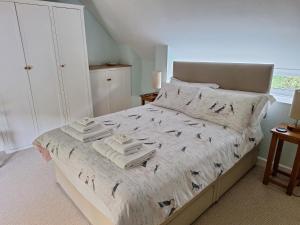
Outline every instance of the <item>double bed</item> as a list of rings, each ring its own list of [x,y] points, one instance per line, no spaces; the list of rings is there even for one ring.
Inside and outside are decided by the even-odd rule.
[[[242,134],[232,129],[207,121],[190,117],[181,112],[149,104],[100,117],[96,119],[106,126],[111,126],[116,133],[126,133],[141,141],[148,147],[156,150],[154,157],[146,161],[140,166],[126,170],[121,169],[94,150],[91,143],[82,143],[67,135],[58,129],[45,133],[34,142],[36,146],[49,152],[54,163],[57,181],[76,205],[93,225],[134,225],[138,224],[149,225],[164,224],[185,225],[190,224],[223,195],[226,191],[255,165],[258,151],[257,147],[263,135],[260,128],[246,130]],[[174,62],[174,77],[187,82],[210,83],[217,83],[224,89],[263,93],[268,93],[274,65],[258,64],[233,64]]]

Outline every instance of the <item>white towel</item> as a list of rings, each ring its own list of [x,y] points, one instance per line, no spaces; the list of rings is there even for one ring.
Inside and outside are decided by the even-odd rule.
[[[139,152],[125,156],[113,150],[112,148],[101,141],[97,141],[92,144],[92,145],[95,150],[103,156],[110,160],[111,161],[119,167],[123,169],[127,169],[141,165],[153,156],[155,152],[155,149],[151,150],[144,146],[143,147]]]
[[[108,145],[114,150],[121,154],[126,155],[132,154],[137,152],[140,151],[143,146],[143,143],[139,141],[132,141],[126,144],[121,144],[116,141],[115,140],[112,135],[112,137],[106,138],[104,141],[104,143]]]
[[[74,138],[82,142],[88,142],[93,141],[106,137],[110,136],[114,133],[113,132],[112,128],[109,128],[105,127],[101,129],[99,129],[93,128],[90,132],[86,133],[81,133],[75,130],[69,126],[65,126],[61,128],[62,131]]]
[[[78,123],[82,125],[83,126],[88,126],[96,122],[95,121],[93,118],[85,117],[83,118],[82,118],[76,121]]]
[[[86,126],[85,126],[81,124],[76,121],[68,125],[72,128],[78,131],[78,132],[85,133],[90,132],[93,128],[97,127],[98,130],[102,129],[103,127],[102,128],[103,125],[96,122],[90,124]]]
[[[114,140],[120,144],[127,144],[131,142],[132,142],[133,139],[129,136],[125,134],[114,134],[112,137]]]

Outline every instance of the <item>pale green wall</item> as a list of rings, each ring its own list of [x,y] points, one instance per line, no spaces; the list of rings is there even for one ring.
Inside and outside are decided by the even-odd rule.
[[[154,47],[154,60],[142,60],[142,72],[141,85],[141,89],[142,93],[147,93],[152,92],[154,91],[152,87],[152,76],[154,71],[158,71],[162,72],[162,82],[166,81],[167,72],[168,56],[168,46],[166,45],[159,44]]]
[[[119,46],[120,50],[120,62],[124,64],[127,64],[132,65],[131,83],[132,89],[132,106],[136,106],[140,105],[140,100],[139,96],[142,92],[141,88],[141,84],[143,75],[143,70],[142,62],[141,58],[137,55],[133,49],[126,45],[121,45]]]
[[[167,73],[168,57],[168,46],[166,45],[156,45],[155,48],[155,60],[154,58],[155,66],[155,71],[160,71],[162,74],[162,81],[166,81],[167,77]]]
[[[94,17],[89,11],[85,9],[85,21],[86,37],[88,54],[89,64],[101,64],[109,62],[120,62],[120,50],[118,44],[112,38],[97,21]]]
[[[153,91],[152,84],[152,76],[153,72],[155,69],[155,65],[154,61],[150,60],[142,60],[142,72],[141,89],[142,93],[148,93]]]
[[[142,61],[140,57],[129,47],[125,45],[121,45],[119,46],[120,52],[120,62],[126,64],[132,65],[132,80],[131,78],[132,87],[134,87],[132,90],[132,95],[139,95],[141,92],[141,87],[142,67]]]

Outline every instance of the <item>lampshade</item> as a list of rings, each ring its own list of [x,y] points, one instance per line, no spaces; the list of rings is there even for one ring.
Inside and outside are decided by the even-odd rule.
[[[292,105],[291,106],[290,117],[296,120],[300,120],[300,89],[296,90],[295,91]]]
[[[155,89],[160,89],[161,87],[161,77],[162,73],[159,71],[157,71],[153,73],[152,80],[152,87]]]

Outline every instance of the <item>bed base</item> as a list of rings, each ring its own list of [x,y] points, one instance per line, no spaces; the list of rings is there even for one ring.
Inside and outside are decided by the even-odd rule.
[[[217,202],[222,195],[228,190],[241,178],[256,164],[258,152],[258,147],[256,147],[249,152],[242,158],[229,170],[208,186],[200,193],[196,196],[190,201],[174,213],[174,214],[160,225],[189,225],[194,221],[207,209],[213,204]],[[113,225],[111,221],[107,218],[87,200],[86,200],[84,196],[79,193],[75,187],[62,172],[58,165],[55,162],[54,165],[56,174],[56,178],[58,183],[79,209],[85,216],[91,224],[96,225]]]

